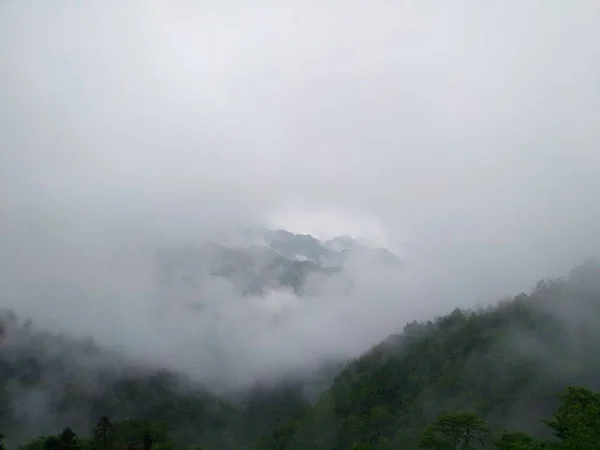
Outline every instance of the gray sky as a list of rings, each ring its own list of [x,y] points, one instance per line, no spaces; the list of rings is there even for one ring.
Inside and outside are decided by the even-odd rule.
[[[160,1],[32,2],[4,1],[0,4],[0,238],[4,292],[17,293],[26,284],[32,293],[39,276],[63,286],[66,272],[89,279],[82,251],[91,256],[110,244],[126,250],[134,240],[201,236],[201,230],[234,226],[250,221],[268,221],[299,231],[366,233],[380,240],[404,243],[403,252],[420,270],[412,289],[439,306],[431,314],[527,288],[543,276],[560,275],[589,254],[600,254],[600,5],[596,0],[495,2],[459,1],[361,1],[215,2]]]

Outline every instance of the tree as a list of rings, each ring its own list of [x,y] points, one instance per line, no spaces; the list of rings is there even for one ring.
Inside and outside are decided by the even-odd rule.
[[[93,438],[94,448],[98,450],[107,450],[109,447],[113,437],[113,425],[107,416],[100,417],[100,419],[94,430],[93,434]]]
[[[510,432],[505,432],[496,442],[496,450],[540,450],[544,448],[542,443],[526,433],[520,432],[508,433]]]
[[[43,445],[43,449],[46,450],[58,450],[60,449],[59,438],[56,436],[48,436],[45,440]]]
[[[443,449],[460,450],[467,450],[474,447],[472,445],[476,441],[483,447],[483,441],[489,433],[488,427],[484,420],[476,414],[468,413],[452,413],[438,416],[435,421],[428,426],[423,433],[420,444],[423,449],[439,450]]]
[[[69,427],[67,427],[59,434],[57,442],[57,450],[75,450],[80,448],[81,444],[74,431]]]
[[[351,450],[373,450],[374,448],[372,444],[368,443],[367,443],[358,442],[353,445]]]
[[[28,440],[25,444],[24,444],[20,446],[20,450],[44,450],[46,447],[46,443],[49,437],[47,436],[39,436],[36,438]],[[56,439],[56,437],[53,438]]]
[[[0,450],[6,450],[5,448],[4,441],[4,437],[3,433],[0,432]]]
[[[568,387],[561,397],[561,403],[551,420],[544,421],[554,432],[555,436],[561,440],[563,448],[567,449],[590,450],[598,448],[598,442],[600,442],[600,394],[594,393],[582,387]]]
[[[151,450],[153,442],[148,426],[146,425],[143,436],[143,442],[142,449],[145,450]]]

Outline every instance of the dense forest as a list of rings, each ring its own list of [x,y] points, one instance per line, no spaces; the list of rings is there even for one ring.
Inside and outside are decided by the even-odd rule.
[[[219,397],[170,372],[133,368],[115,356],[110,366],[101,362],[109,358],[91,342],[80,342],[34,329],[33,325],[6,312],[0,326],[0,431],[4,434],[2,447],[32,449],[186,448],[221,449],[323,449],[460,449],[483,448],[512,449],[600,449],[600,358],[600,263],[590,258],[563,278],[540,281],[531,292],[479,310],[458,310],[425,323],[408,323],[400,334],[391,337],[337,371],[333,380],[314,402],[306,396],[302,379],[275,386],[261,386],[233,397]]]
[[[580,387],[568,387],[560,397],[560,406],[549,420],[544,420],[545,425],[554,432],[554,439],[538,439],[525,432],[515,432],[505,431],[495,436],[484,419],[475,413],[459,412],[440,414],[420,433],[418,447],[426,450],[488,448],[495,448],[499,450],[588,449],[597,449],[600,441],[600,395]],[[26,450],[124,449],[173,449],[177,446],[169,431],[169,424],[160,421],[134,418],[113,422],[104,415],[99,420],[89,436],[81,438],[69,427],[64,428],[61,432],[55,435],[39,436],[18,447]],[[288,440],[294,425],[280,429],[270,440],[261,443],[260,448],[286,448],[278,439]],[[366,442],[354,442],[350,448],[354,450],[368,450],[376,448],[394,448],[388,439],[379,439],[377,444]],[[181,448],[203,448],[199,446],[180,445]],[[0,449],[4,450],[3,437],[0,433]]]

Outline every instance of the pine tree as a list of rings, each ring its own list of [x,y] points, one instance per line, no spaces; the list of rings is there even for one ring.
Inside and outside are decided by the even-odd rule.
[[[143,444],[142,449],[145,450],[151,450],[153,442],[147,424],[146,426],[143,437]]]
[[[112,424],[107,416],[100,417],[100,419],[94,430],[93,436],[94,442],[94,447],[98,450],[107,450],[110,446],[112,439],[113,424]]]

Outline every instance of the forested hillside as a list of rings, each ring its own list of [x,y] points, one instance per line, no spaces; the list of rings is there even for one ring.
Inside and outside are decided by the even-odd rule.
[[[495,434],[504,429],[530,432],[539,437],[550,437],[551,431],[541,420],[549,417],[558,405],[557,394],[570,385],[580,385],[595,389],[600,389],[600,328],[600,266],[596,260],[590,259],[574,269],[565,279],[541,281],[530,294],[522,294],[497,306],[477,311],[455,311],[432,322],[407,324],[402,334],[391,337],[349,365],[306,417],[275,432],[263,442],[263,448],[316,449],[348,449],[359,443],[376,448],[417,448],[423,431],[438,415],[461,411],[474,413],[485,419]]]
[[[590,258],[563,279],[540,281],[530,294],[521,294],[509,301],[474,311],[456,311],[426,323],[409,323],[400,334],[392,336],[346,366],[313,406],[303,394],[301,383],[283,385],[278,388],[256,388],[253,392],[226,399],[205,392],[174,374],[132,368],[127,361],[103,365],[104,353],[89,342],[73,342],[62,336],[39,332],[6,313],[2,320],[0,366],[0,428],[10,449],[38,435],[47,436],[32,440],[25,448],[180,448],[199,445],[206,449],[339,449],[494,448],[581,448],[598,448],[600,424],[600,400],[592,391],[600,390],[600,264]],[[559,394],[566,393],[561,405]]]
[[[4,312],[0,322],[0,429],[11,448],[39,434],[53,434],[67,425],[81,434],[89,434],[100,416],[108,416],[113,421],[129,418],[148,419],[154,424],[151,428],[168,426],[170,438],[179,446],[188,442],[208,444],[212,448],[243,448],[260,437],[260,433],[302,414],[309,405],[305,397],[302,382],[295,380],[265,389],[258,387],[226,399],[212,394],[183,376],[164,370],[145,366],[143,361],[135,362],[118,353],[100,349],[93,342],[75,340],[63,335],[39,331],[29,322],[21,323],[14,314]],[[136,426],[123,422],[123,427],[136,427],[143,422],[136,421]]]

